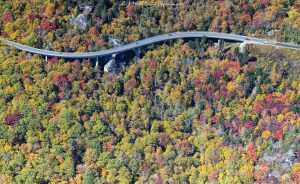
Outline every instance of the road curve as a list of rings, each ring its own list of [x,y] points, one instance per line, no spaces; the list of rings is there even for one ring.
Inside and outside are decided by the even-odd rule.
[[[14,42],[5,40],[0,38],[0,40],[4,41],[6,46],[13,46],[17,49],[31,53],[45,56],[63,58],[77,59],[84,58],[95,58],[114,54],[130,50],[154,43],[171,40],[175,39],[186,38],[199,38],[204,37],[216,39],[222,39],[230,41],[243,42],[251,43],[256,44],[261,44],[279,47],[283,47],[300,50],[300,46],[298,45],[267,40],[265,39],[253,38],[234,34],[230,34],[213,32],[176,32],[172,33],[164,34],[148,38],[138,41],[121,46],[105,50],[98,51],[92,52],[78,53],[49,51],[47,50],[39,49],[24,45]]]

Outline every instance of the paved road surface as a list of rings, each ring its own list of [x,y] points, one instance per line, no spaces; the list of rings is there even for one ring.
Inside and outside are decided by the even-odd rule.
[[[20,44],[15,42],[9,41],[5,41],[5,44],[9,46],[13,46],[18,49],[24,51],[45,56],[63,58],[79,59],[82,58],[95,58],[103,56],[110,55],[130,50],[154,43],[171,40],[175,39],[186,38],[199,38],[204,37],[216,39],[222,39],[230,41],[243,42],[251,43],[256,44],[261,44],[280,47],[283,47],[300,50],[300,46],[298,45],[286,43],[279,43],[279,42],[262,39],[257,38],[253,38],[239,35],[222,33],[212,32],[177,32],[173,33],[165,34],[148,38],[128,44],[114,48],[93,52],[78,53],[64,52],[58,52],[39,49]],[[1,37],[0,40],[4,40]]]

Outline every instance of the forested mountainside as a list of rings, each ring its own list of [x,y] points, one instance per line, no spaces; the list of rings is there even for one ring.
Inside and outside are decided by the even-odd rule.
[[[98,67],[93,59],[63,59],[26,53],[0,43],[0,184],[26,184],[67,183],[73,184],[114,183],[152,183],[156,184],[173,183],[221,183],[237,184],[268,183],[299,184],[300,180],[300,51],[257,45],[233,43],[198,38],[194,39],[177,40],[149,45],[141,48],[141,55],[133,56],[134,51],[119,53],[114,59],[102,56]],[[76,1],[50,0],[0,0],[0,38],[39,48],[61,52],[86,52],[106,49],[161,34],[180,31],[205,31],[230,33],[300,44],[300,0],[176,0],[173,5],[155,1],[83,0]],[[104,72],[103,67],[108,60],[116,63],[118,72]]]
[[[242,54],[235,47],[224,53],[218,47],[206,44],[197,45],[179,41],[171,45],[162,45],[147,53],[139,60],[134,60],[117,75],[110,74],[93,67],[89,61],[77,61],[68,62],[54,58],[45,63],[40,56],[29,57],[26,53],[2,46],[0,52],[0,183],[157,183],[300,183],[299,135],[300,117],[300,102],[299,58],[299,53],[295,52],[287,59],[284,52],[271,48],[253,48]],[[257,61],[251,61],[250,57],[256,57]]]
[[[113,46],[112,38],[116,39],[122,43],[127,43],[159,34],[180,31],[210,31],[241,34],[245,35],[275,39],[279,41],[300,43],[300,0],[221,0],[217,1],[213,0],[182,0],[172,1],[178,6],[168,6],[154,0],[144,1],[96,0],[91,1],[75,0],[64,1],[60,0],[34,0],[28,1],[22,0],[6,1],[0,0],[0,35],[10,40],[16,41],[27,45],[59,51],[91,51],[109,48]],[[72,24],[71,20],[81,13],[80,5],[89,5],[93,7],[93,10],[88,17],[87,23],[90,25],[86,30],[81,30]],[[138,5],[133,3],[141,3]]]

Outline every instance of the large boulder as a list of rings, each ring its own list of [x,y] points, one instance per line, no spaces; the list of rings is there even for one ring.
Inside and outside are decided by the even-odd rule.
[[[88,27],[88,18],[87,18],[91,12],[93,8],[91,7],[93,6],[82,6],[81,5],[80,10],[83,10],[83,13],[78,15],[73,22],[71,18],[71,20],[75,26],[76,26],[82,30],[86,30]]]
[[[124,44],[120,41],[120,40],[116,38],[110,37],[109,40],[109,44],[113,46],[111,47],[118,47]]]
[[[87,18],[84,14],[80,14],[75,18],[74,23],[77,27],[83,30],[86,30],[88,26],[88,22]]]
[[[115,60],[116,59],[111,59],[104,67],[104,72],[111,73],[116,73],[117,71],[117,64]]]

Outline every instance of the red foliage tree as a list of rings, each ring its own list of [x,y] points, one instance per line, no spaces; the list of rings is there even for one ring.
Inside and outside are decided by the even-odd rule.
[[[197,87],[200,83],[201,85],[201,77],[199,76],[195,78],[194,81],[195,85],[197,85]]]
[[[65,92],[68,88],[69,87],[69,83],[67,79],[65,78],[67,77],[59,77],[57,83],[58,88],[59,86],[59,91],[61,92]]]
[[[11,115],[7,115],[6,120],[4,123],[6,125],[10,126],[14,126],[18,124],[20,119],[21,119],[21,115],[19,114],[9,114]]]
[[[192,155],[194,151],[193,145],[187,140],[185,140],[178,142],[175,146],[176,150],[184,153],[188,155]]]
[[[67,76],[67,78],[68,82],[72,83],[77,77],[77,76],[71,73],[70,72]]]
[[[82,117],[81,115],[81,119],[84,123],[85,122],[90,120],[90,116],[86,114],[85,113]]]
[[[248,158],[253,161],[256,162],[257,159],[256,154],[256,149],[254,143],[252,143],[248,145],[246,152]]]
[[[160,169],[164,167],[164,163],[163,158],[161,154],[162,153],[157,153],[155,156],[155,160],[158,168]]]
[[[200,92],[196,92],[194,96],[194,100],[197,104],[198,103],[201,97],[201,96]]]
[[[76,60],[71,63],[72,67],[74,67],[76,69],[80,68],[80,61],[78,60]]]
[[[208,177],[209,181],[213,182],[214,184],[216,182],[219,176],[217,171],[212,171],[209,175]]]
[[[51,22],[50,21],[46,19],[42,19],[41,24],[41,28],[47,31],[55,30],[56,29],[56,25],[55,21]]]
[[[5,12],[3,18],[3,25],[6,25],[13,17],[11,13],[9,12]]]
[[[221,70],[217,70],[219,71],[214,71],[212,72],[212,76],[217,77],[219,77],[219,79],[222,75],[223,77],[223,71]]]
[[[94,26],[90,28],[89,29],[90,34],[94,35],[98,35],[99,33],[96,27]]]
[[[126,14],[128,17],[135,18],[136,16],[136,7],[132,5],[128,5],[127,7],[126,5]]]
[[[283,135],[283,131],[281,130],[277,130],[275,133],[275,137],[277,140],[281,139]]]
[[[271,102],[273,99],[272,94],[268,94],[267,99],[266,97],[267,102]]]
[[[254,126],[253,121],[248,121],[244,123],[244,127],[247,131],[251,130]]]
[[[153,60],[151,60],[149,64],[149,67],[152,69],[156,69],[157,67],[157,62]]]
[[[92,45],[91,36],[89,35],[87,35],[85,39],[85,45],[88,47]]]
[[[163,184],[163,180],[162,180],[161,176],[158,176],[155,181],[155,184]]]
[[[136,86],[137,88],[138,82],[135,77],[132,77],[126,82],[125,87],[125,94],[129,94]]]
[[[168,134],[166,133],[160,133],[159,138],[159,145],[164,146],[165,147],[169,142],[170,138]]]
[[[26,72],[23,76],[24,79],[29,79],[31,76],[27,73]]]
[[[110,143],[107,143],[103,144],[103,150],[106,152],[111,152],[112,150],[112,145]]]
[[[50,59],[49,58],[48,63],[53,64],[60,62],[59,61],[57,57],[54,57]]]
[[[260,101],[259,103],[255,103],[253,106],[253,111],[256,113],[254,114],[259,114],[263,108],[262,104]]]
[[[142,174],[146,174],[147,173],[149,169],[149,164],[148,166],[147,162],[145,162],[142,164],[141,171],[142,169]]]
[[[250,24],[251,20],[251,16],[250,13],[247,13],[241,16],[240,17],[240,22],[243,23],[248,24],[246,25]]]
[[[300,174],[294,173],[292,175],[293,180],[296,182],[300,182]]]

